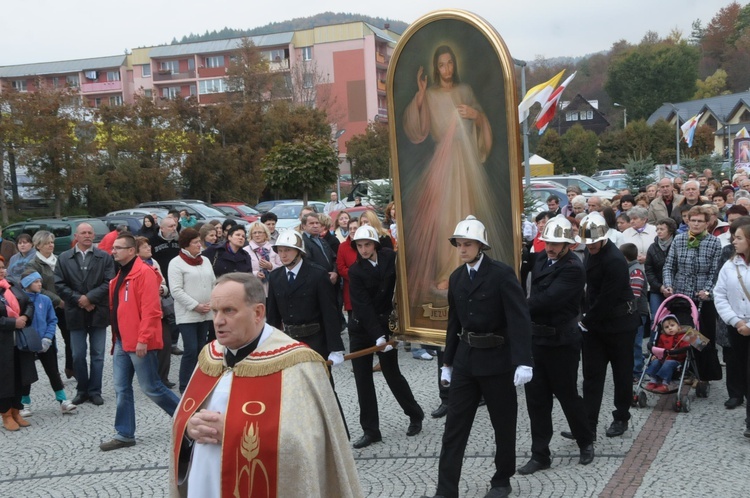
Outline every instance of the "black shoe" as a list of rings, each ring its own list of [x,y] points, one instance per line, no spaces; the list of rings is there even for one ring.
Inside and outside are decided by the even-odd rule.
[[[727,400],[724,404],[724,406],[728,409],[734,409],[742,405],[744,399],[740,398],[736,398],[732,397]]]
[[[445,403],[441,403],[435,410],[431,412],[431,417],[436,418],[440,418],[445,417],[448,411],[448,405]]]
[[[550,464],[548,463],[545,464],[533,459],[531,459],[523,466],[516,470],[520,475],[529,475],[541,470],[545,470],[550,468]]]
[[[495,487],[491,488],[489,492],[485,496],[484,498],[505,498],[509,497],[512,491],[512,487],[510,485],[503,487]]]
[[[115,439],[110,440],[110,441],[100,444],[100,450],[105,452],[122,448],[131,447],[137,443],[134,441],[123,441]]]
[[[594,448],[593,444],[589,444],[589,445],[585,447],[580,449],[580,453],[579,464],[586,465],[590,464],[593,460],[595,455]]]
[[[89,398],[88,394],[78,393],[71,402],[75,405],[80,405],[86,402]]]
[[[628,428],[628,421],[614,420],[606,432],[606,437],[612,437],[621,436]]]
[[[743,434],[745,438],[750,438],[750,427],[746,428]]]
[[[412,419],[406,433],[407,436],[414,436],[420,433],[422,429],[422,419]]]
[[[572,440],[575,440],[575,438],[571,431],[563,431],[559,434],[564,438]]]
[[[356,441],[353,445],[354,449],[358,449],[366,447],[374,443],[382,441],[382,437],[380,436],[375,437],[368,434],[364,434],[361,438]]]
[[[183,354],[183,350],[182,350],[177,346],[172,346],[171,349],[171,353],[172,355],[176,355],[178,356]]]
[[[101,406],[104,402],[103,398],[99,395],[91,395],[89,399],[91,403],[97,406]]]
[[[168,381],[163,381],[163,384],[169,389],[171,389],[175,387],[176,385],[175,383]]]

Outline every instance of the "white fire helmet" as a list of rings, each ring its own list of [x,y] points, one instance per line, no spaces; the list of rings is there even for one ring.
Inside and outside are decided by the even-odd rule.
[[[580,222],[579,235],[575,237],[577,242],[587,244],[592,244],[607,239],[607,233],[609,229],[603,216],[598,212],[594,212],[585,216]]]
[[[351,244],[352,248],[356,250],[357,249],[356,242],[362,240],[369,240],[375,242],[376,248],[380,248],[380,242],[378,234],[374,227],[367,225],[363,225],[358,228],[355,233],[352,239]]]
[[[487,242],[487,232],[485,227],[474,215],[470,215],[464,220],[459,222],[455,228],[453,236],[449,239],[452,245],[456,247],[456,239],[460,238],[479,241],[482,245],[482,249],[491,249]]]
[[[564,242],[573,244],[575,243],[572,226],[571,222],[567,218],[562,215],[558,215],[548,221],[540,238],[542,241],[551,243]]]
[[[295,230],[286,230],[281,232],[277,240],[272,246],[275,252],[278,252],[277,247],[285,247],[297,249],[303,254],[306,254],[302,237],[300,233]]]

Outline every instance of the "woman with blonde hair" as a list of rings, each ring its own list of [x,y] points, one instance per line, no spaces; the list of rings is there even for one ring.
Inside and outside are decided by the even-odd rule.
[[[339,241],[340,243],[345,241],[349,233],[348,225],[351,218],[348,212],[342,210],[337,216],[336,223],[336,227],[333,232],[333,233]]]
[[[393,239],[389,232],[383,228],[382,224],[374,211],[368,209],[360,215],[360,226],[367,225],[371,226],[375,229],[379,236],[379,241],[382,247],[386,247],[393,250],[395,246]]]
[[[270,232],[264,223],[257,221],[249,225],[249,230],[250,238],[249,243],[244,249],[252,258],[252,274],[256,275],[263,285],[266,296],[268,296],[268,276],[270,272],[283,265],[277,253],[274,251],[270,242]]]

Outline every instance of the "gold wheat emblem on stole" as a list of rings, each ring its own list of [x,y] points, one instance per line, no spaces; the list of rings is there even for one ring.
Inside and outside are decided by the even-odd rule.
[[[256,459],[259,453],[260,447],[260,442],[259,431],[257,422],[253,423],[247,422],[243,431],[243,436],[240,448],[238,449],[248,462],[242,468],[237,471],[236,476],[234,494],[235,498],[241,498],[239,484],[243,474],[247,473],[249,481],[248,493],[252,493],[256,471],[258,467],[265,477],[266,487],[266,496],[270,496],[270,486],[268,474],[262,461]],[[239,468],[239,453],[237,456],[237,465]]]

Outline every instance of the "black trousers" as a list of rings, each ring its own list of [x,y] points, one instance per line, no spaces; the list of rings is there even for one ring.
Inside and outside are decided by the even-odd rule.
[[[59,308],[55,308],[55,313],[58,320],[58,328],[59,328],[64,342],[65,356],[65,370],[74,371],[72,350],[70,336],[70,332],[67,326],[64,309]]]
[[[630,419],[630,409],[632,398],[632,374],[634,361],[633,352],[633,346],[636,330],[631,332],[611,333],[604,331],[589,331],[583,333],[582,359],[583,363],[583,399],[591,431],[596,434],[606,375],[607,365],[611,365],[614,387],[614,401],[615,409],[612,413],[614,420],[626,421]]]
[[[534,369],[532,380],[525,385],[526,402],[530,420],[532,443],[531,450],[533,459],[544,464],[551,462],[549,444],[553,435],[552,413],[553,407],[553,397],[557,397],[572,432],[576,438],[579,448],[584,448],[593,442],[593,434],[590,429],[582,397],[578,395],[577,384],[578,367],[580,358],[580,344],[553,347],[533,345]]]
[[[718,353],[716,347],[716,324],[717,314],[713,300],[709,300],[707,301],[697,301],[696,304],[700,305],[700,313],[699,317],[700,327],[700,332],[711,341],[700,351],[693,349],[696,364],[701,381],[722,380],[722,369],[718,357]]]
[[[0,413],[5,413],[14,408],[20,410],[24,408],[23,404],[21,402],[22,393],[24,389],[22,382],[22,371],[20,354],[18,349],[14,347],[14,390],[13,388],[14,395],[10,397],[0,398]],[[4,382],[8,382],[6,378]]]
[[[491,480],[491,487],[510,486],[509,478],[515,473],[515,455],[517,408],[517,393],[513,382],[514,370],[499,375],[487,376],[475,376],[454,368],[449,392],[448,409],[440,454],[438,484],[436,494],[451,498],[457,497],[463,459],[466,447],[480,399],[484,397],[494,431],[496,447],[495,462],[496,471]]]
[[[64,389],[63,383],[60,377],[57,360],[57,351],[56,344],[54,341],[46,352],[42,352],[35,354],[41,363],[50,383],[52,390],[56,392]],[[22,395],[27,397],[30,393],[31,385],[27,385],[22,387]]]
[[[744,377],[741,377],[743,382],[742,388],[744,389],[743,393],[747,401],[746,402],[746,427],[750,429],[750,337],[740,335],[734,327],[728,326],[728,333],[731,347],[738,365],[738,370],[744,374]]]
[[[726,365],[726,387],[729,398],[745,399],[745,373],[739,359],[731,346],[722,346],[722,352],[723,360]]]
[[[369,354],[352,360],[360,410],[360,424],[364,433],[376,438],[380,437],[378,406],[372,371],[373,363],[373,355]],[[415,399],[408,383],[400,370],[398,362],[398,351],[394,349],[386,353],[377,353],[381,366],[381,370],[389,388],[404,412],[412,420],[420,420],[424,418],[424,412]],[[374,346],[372,339],[364,333],[350,331],[350,351],[354,352]]]

